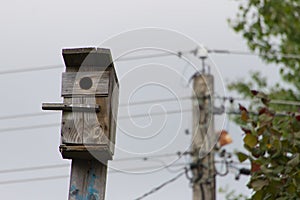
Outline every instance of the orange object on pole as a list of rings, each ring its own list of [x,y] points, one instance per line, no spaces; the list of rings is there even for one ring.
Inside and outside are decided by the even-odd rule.
[[[219,144],[221,147],[226,145],[232,143],[232,139],[231,137],[226,130],[222,130],[220,133],[219,140]]]

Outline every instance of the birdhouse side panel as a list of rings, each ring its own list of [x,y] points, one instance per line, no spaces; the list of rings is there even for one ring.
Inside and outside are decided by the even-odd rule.
[[[82,144],[83,142],[83,135],[82,137],[83,129],[83,121],[84,123],[83,116],[83,112],[73,112],[63,111],[62,114],[61,136],[61,140],[62,144]],[[82,104],[82,98],[64,98],[64,103],[69,104]]]
[[[110,141],[111,141],[113,145],[110,147],[112,152],[114,152],[114,146],[116,139],[117,120],[118,115],[119,97],[119,87],[117,78],[115,72],[115,70],[112,70],[110,76],[110,110]]]

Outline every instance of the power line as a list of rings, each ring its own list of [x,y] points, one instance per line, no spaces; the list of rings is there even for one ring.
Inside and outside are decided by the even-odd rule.
[[[259,55],[251,52],[245,51],[236,50],[220,49],[208,49],[208,51],[207,49],[208,53],[224,54],[229,54],[242,55],[257,56]]]
[[[62,179],[69,178],[69,175],[61,175],[59,176],[42,177],[35,178],[23,179],[12,180],[4,181],[0,181],[0,185],[14,184],[19,183],[24,183],[31,182],[42,181],[51,180]]]
[[[60,179],[69,178],[69,175],[58,175],[60,176],[55,176],[41,177],[25,179],[19,179],[3,181],[0,181],[0,185],[14,184],[21,183],[33,182],[49,180],[53,180]],[[6,173],[21,172],[38,170],[47,169],[70,167],[70,164],[62,164],[58,165],[51,165],[39,166],[23,168],[1,170],[0,173]],[[120,170],[112,169],[114,171],[109,171],[109,173],[125,173],[129,171],[135,171],[146,170],[157,169],[163,165],[156,165],[154,166],[143,167],[137,168],[132,168],[124,169]],[[150,191],[154,191],[151,194],[153,193],[160,189],[166,185],[167,185],[169,181],[173,182],[174,181],[182,175],[182,173],[180,173],[180,174],[172,179],[159,186],[160,188],[155,191],[154,192],[155,188]],[[170,166],[175,167],[182,166],[186,166],[189,164],[185,163],[173,163],[172,165],[168,166],[163,166],[163,170]],[[145,194],[144,193],[143,198],[149,195],[151,193],[149,192]],[[242,163],[235,163],[238,164],[244,164]],[[140,199],[143,197],[139,197]]]
[[[182,172],[180,173],[173,178],[156,187],[151,190],[150,191],[135,199],[135,200],[139,200],[143,199],[148,196],[156,192],[164,187],[180,178],[181,176],[185,174],[185,172]]]
[[[177,56],[179,58],[183,57],[181,56],[188,53],[191,53],[195,50],[188,50],[186,51],[182,51],[172,52],[170,51],[161,53],[145,55],[133,56],[127,56],[128,54],[121,57],[115,60],[116,62],[121,61],[127,61],[143,59],[155,58],[160,57],[173,56]],[[154,50],[152,49],[150,48],[150,50]],[[157,50],[156,48],[155,50]]]
[[[37,112],[35,113],[30,113],[18,114],[14,115],[0,116],[0,120],[14,119],[23,118],[32,117],[43,116],[57,114],[59,113],[51,112]]]
[[[41,71],[53,69],[61,69],[65,66],[61,65],[50,65],[46,66],[40,66],[28,68],[22,69],[17,69],[0,71],[0,75],[11,74],[27,72]],[[173,52],[167,52],[156,54],[145,55],[126,57],[122,57],[114,61],[117,61],[115,62],[122,61],[126,61],[144,59],[159,57],[172,56],[174,56],[175,55],[179,57],[179,59],[184,52],[179,51],[175,53]],[[189,52],[188,50],[187,52]]]
[[[24,130],[28,130],[44,128],[60,126],[62,124],[58,123],[53,123],[51,124],[34,125],[32,126],[23,126],[19,127],[7,128],[0,129],[0,133],[16,131]],[[144,114],[140,114],[128,116],[121,116],[117,118],[119,119],[126,119],[137,118],[153,116],[167,115],[179,113],[190,112],[193,110],[173,110],[175,111],[160,112],[152,113],[148,115]]]
[[[60,126],[62,124],[58,123],[53,123],[51,124],[34,125],[32,126],[23,126],[19,127],[7,128],[0,129],[0,133],[16,131],[24,130],[28,130],[44,128]],[[160,112],[152,113],[148,115],[144,114],[140,114],[128,116],[121,116],[117,118],[119,119],[127,119],[144,117],[153,116],[167,115],[179,113],[190,112],[193,110],[173,110],[175,111]]]
[[[207,49],[208,53],[225,54],[241,55],[252,56],[264,56],[263,54],[257,53],[246,51],[237,50],[221,49]],[[268,52],[264,55],[269,56],[279,56],[285,58],[296,59],[300,59],[300,54],[284,54],[278,51],[274,51],[276,52]]]
[[[159,99],[155,100],[143,101],[136,102],[125,104],[120,104],[120,106],[124,106],[137,105],[141,105],[154,103],[167,102],[177,101],[184,100],[190,100],[196,97],[188,96],[187,96],[185,97],[173,98]],[[271,99],[269,103],[271,104],[275,104],[288,105],[300,106],[300,101],[282,100],[275,99]],[[221,96],[215,96],[214,99],[220,99],[226,101],[224,100],[235,101],[249,101],[248,99],[240,97]]]
[[[0,116],[0,120],[15,119],[21,118],[34,117],[50,115],[57,114],[60,112],[36,112],[34,113],[27,113],[12,115],[8,115]],[[187,100],[192,98],[190,97],[181,97],[176,99],[172,98],[164,99],[153,100],[145,101],[131,102],[127,104],[122,104],[118,105],[121,107],[127,107],[131,105],[141,105],[153,103],[166,102],[176,101],[181,100]],[[121,118],[123,118],[122,116]]]
[[[186,109],[184,110],[176,110],[163,112],[159,112],[146,114],[139,114],[128,116],[121,116],[117,118],[121,120],[124,119],[130,119],[135,118],[148,117],[164,115],[168,115],[180,113],[191,112],[193,111],[190,109]],[[59,123],[53,123],[51,124],[46,124],[29,126],[25,126],[9,128],[0,129],[0,133],[24,130],[28,130],[44,128],[59,126],[61,124]],[[48,114],[36,113],[28,113],[30,114],[25,114],[9,116],[4,116],[0,117],[0,120],[29,117],[46,115]],[[287,105],[291,105],[300,106],[300,102],[295,101],[275,100],[271,100],[271,102],[269,103],[276,104]],[[239,110],[232,110],[228,111],[225,111],[221,113],[217,113],[220,114],[224,113],[228,114],[237,115],[241,114]],[[276,116],[289,116],[289,115],[282,113],[277,113]],[[250,112],[250,114],[258,114],[254,112]]]
[[[163,57],[176,55],[178,55],[173,53],[167,52],[163,53],[156,54],[144,55],[137,56],[125,57],[114,60],[117,62],[120,61],[129,61],[133,60],[146,59],[150,58]]]
[[[62,69],[63,65],[50,65],[46,66],[41,66],[29,68],[20,69],[16,69],[0,71],[0,75],[12,74],[19,73],[28,72],[41,71],[55,69]]]
[[[54,165],[48,165],[40,166],[26,167],[22,168],[8,169],[0,170],[0,174],[11,173],[20,172],[33,171],[37,170],[52,169],[68,167],[71,165],[69,164],[58,164]]]
[[[71,176],[67,175],[58,175],[60,176],[55,176],[39,177],[35,178],[21,179],[10,180],[4,181],[0,181],[0,185],[14,184],[21,183],[35,182],[39,181],[52,180],[68,178]],[[125,173],[124,171],[144,170],[147,170],[156,169],[162,166],[148,166],[150,167],[133,168],[127,169],[123,169],[123,171],[118,170],[110,171],[108,172],[111,173]],[[179,163],[175,165],[173,166],[183,166],[187,165],[183,163]],[[70,166],[69,164],[68,166]],[[165,166],[164,168],[166,168]]]
[[[39,129],[41,128],[56,127],[60,125],[60,123],[54,123],[50,124],[44,124],[40,125],[26,126],[19,127],[9,128],[0,129],[0,133],[9,132],[15,131],[26,130]]]
[[[191,112],[193,111],[191,109],[187,109],[185,110],[178,110],[163,112],[152,113],[147,115],[148,114],[140,114],[128,116],[121,116],[117,118],[121,120],[126,119],[139,118],[144,117],[148,117],[164,115],[168,115],[180,113]],[[46,124],[29,126],[25,126],[9,128],[0,129],[0,133],[17,131],[26,130],[30,130],[43,128],[56,127],[62,125],[59,123],[54,123],[50,124]],[[242,113],[238,110],[232,110],[230,111],[225,111],[221,113],[217,113],[219,114],[223,114],[225,113],[231,115],[239,115]],[[290,116],[290,115],[282,113],[278,113],[274,115],[277,116]],[[248,111],[249,114],[258,115],[258,113]]]
[[[141,105],[155,103],[168,102],[193,99],[192,98],[194,97],[185,96],[187,97],[171,98],[161,99],[145,101],[132,102],[125,104],[120,104],[120,106],[124,107],[132,105]],[[32,117],[50,115],[57,114],[57,112],[38,112],[36,113],[27,113],[14,115],[0,116],[0,120],[14,119],[21,118]],[[289,105],[300,106],[300,101],[282,100],[275,99],[270,101],[271,104]],[[250,101],[247,99],[239,97],[221,96],[216,96],[215,99],[227,100],[232,101]],[[146,116],[150,116],[146,114],[137,114],[139,115],[125,116],[120,116],[119,119],[132,118],[137,118]],[[153,115],[171,114],[180,112],[182,111],[171,111],[164,113],[165,112],[157,113],[153,113]],[[185,110],[183,112],[189,112],[192,110]]]
[[[133,172],[137,173],[138,171],[147,170],[160,170],[167,169],[171,167],[187,166],[186,165],[188,164],[184,163],[178,163],[174,164],[171,164],[167,166],[165,165],[156,165],[144,167],[135,168],[131,168],[116,170],[118,169],[111,169],[114,171],[109,171],[109,173],[128,173]],[[143,171],[143,173],[148,173],[144,171]]]
[[[134,118],[149,117],[156,116],[165,115],[174,114],[181,113],[190,112],[193,110],[189,109],[185,109],[187,110],[177,110],[162,112],[151,113],[150,115],[150,112],[147,116],[147,114],[139,114],[127,116],[121,116],[117,118],[119,119],[129,119]]]
[[[138,160],[142,160],[141,159],[145,161],[152,158],[161,158],[165,157],[178,156],[186,155],[190,153],[191,152],[183,152],[183,153],[179,151],[175,153],[172,153],[161,154],[149,156],[131,157],[117,159],[115,159],[113,160],[118,162],[121,161]]]
[[[174,167],[185,166],[190,165],[187,163],[173,163],[169,165],[156,165],[144,167],[131,168],[125,169],[119,169],[121,170],[111,168],[108,173],[122,173],[145,170],[163,169],[167,169],[170,167]],[[36,166],[19,168],[11,169],[6,169],[0,170],[0,174],[12,173],[19,172],[23,172],[40,170],[51,169],[59,168],[70,167],[70,164],[58,164],[54,165],[50,165]],[[65,178],[69,178],[69,176],[67,175],[64,175],[60,176],[53,176],[24,179],[20,179],[4,181],[0,182],[0,185],[11,184],[20,183],[31,182],[49,180],[60,179]],[[146,157],[132,157],[117,159],[113,161],[131,161],[135,160],[140,159],[144,161],[151,161],[151,158],[159,158],[173,156],[180,156],[189,154],[192,152],[175,152],[177,153],[172,153],[155,155]],[[231,161],[230,163],[233,168],[232,164],[239,165],[245,165],[249,166],[249,164],[241,163],[239,163]],[[216,163],[221,163],[224,161],[216,161]]]
[[[196,55],[197,49],[191,49],[193,50],[185,51],[179,51],[175,53],[173,52],[167,52],[155,54],[145,55],[126,57],[122,57],[116,60],[116,62],[121,61],[126,61],[143,59],[147,59],[151,58],[160,57],[170,56],[174,55],[180,58],[183,54],[188,53],[192,53],[190,54]],[[17,69],[0,71],[0,75],[11,74],[27,72],[41,71],[53,69],[60,69],[64,67],[63,65],[50,65],[46,66],[40,66],[29,68],[21,69]],[[208,53],[223,54],[243,55],[250,56],[262,56],[262,54],[250,52],[248,51],[235,50],[223,49],[208,49],[207,51]],[[275,55],[280,56],[285,58],[296,59],[300,59],[300,54],[283,54],[279,52],[272,52],[265,54],[268,55]]]
[[[57,164],[53,165],[49,165],[37,166],[18,168],[10,169],[4,169],[0,170],[0,174],[11,173],[20,172],[33,171],[38,170],[51,169],[68,167],[71,165],[69,164]],[[184,155],[187,153],[183,152],[185,153],[176,152],[178,153],[160,154],[151,156],[135,157],[131,157],[118,159],[112,160],[115,162],[129,161],[140,160],[147,161],[153,158],[159,158],[175,156]],[[130,170],[132,170],[131,168]]]
[[[141,105],[154,103],[169,102],[173,101],[188,100],[192,99],[192,97],[188,96],[184,97],[172,98],[168,98],[153,100],[143,101],[131,102],[124,104],[120,104],[120,106],[125,107],[133,105]]]

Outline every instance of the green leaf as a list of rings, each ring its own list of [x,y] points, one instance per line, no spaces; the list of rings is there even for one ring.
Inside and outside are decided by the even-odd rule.
[[[274,174],[278,174],[283,172],[284,168],[284,166],[280,166],[276,167],[273,171]]]
[[[258,141],[257,137],[251,134],[247,134],[244,138],[243,140],[245,144],[251,148],[255,147],[258,142]]]
[[[263,196],[263,191],[261,190],[259,191],[257,191],[252,197],[253,200],[262,200],[264,195]]]
[[[293,167],[297,167],[295,166],[299,165],[300,160],[299,157],[299,153],[298,153],[296,154],[295,154],[294,158],[287,162],[287,165],[289,165]]]
[[[241,113],[241,120],[245,122],[247,122],[249,118],[248,113],[247,111],[242,110]]]
[[[255,180],[250,183],[251,189],[252,187],[255,191],[259,191],[260,190],[269,183],[268,180],[257,179],[259,180]]]
[[[245,154],[241,152],[237,152],[236,154],[240,162],[244,162],[247,158],[248,160],[248,156]]]

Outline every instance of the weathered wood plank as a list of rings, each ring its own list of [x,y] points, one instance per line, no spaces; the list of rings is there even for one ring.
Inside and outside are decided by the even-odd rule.
[[[62,155],[64,159],[78,159],[89,160],[93,160],[97,159],[97,160],[105,162],[112,159],[112,154],[108,146],[109,145],[104,144],[100,145],[82,145],[84,144],[78,145],[66,145],[62,144],[59,148]]]
[[[109,78],[109,72],[107,71],[103,71],[101,72],[77,72],[79,73],[71,72],[67,72],[62,74],[62,89],[61,93],[63,97],[77,95],[88,95],[103,96],[107,96],[108,94]]]
[[[106,181],[107,175],[107,163],[100,163],[99,161],[95,160],[88,161],[84,160],[77,160],[75,158],[72,162],[72,166],[70,186],[69,193],[69,200],[104,200],[105,196]]]
[[[62,144],[82,144],[83,142],[82,133],[83,135],[83,113],[81,112],[62,112],[62,117],[61,134]],[[72,104],[72,103],[76,104],[81,104],[82,102],[82,98],[64,98],[64,103],[68,104]]]
[[[83,142],[85,144],[108,144],[109,139],[105,133],[105,130],[107,126],[105,123],[104,117],[101,117],[101,114],[97,115],[97,113],[91,113],[85,112],[84,115],[84,123]],[[101,103],[103,102],[95,102],[97,98],[83,98],[83,102],[86,104],[92,104]],[[103,112],[105,112],[106,108],[105,100],[102,105],[100,104],[103,108]]]
[[[99,113],[97,113],[98,120],[102,125],[102,127],[104,131],[105,136],[110,139],[110,129],[109,122],[110,114],[109,110],[110,102],[108,101],[108,97],[104,97],[102,98],[95,98],[96,102],[96,104],[100,106],[102,108]]]

